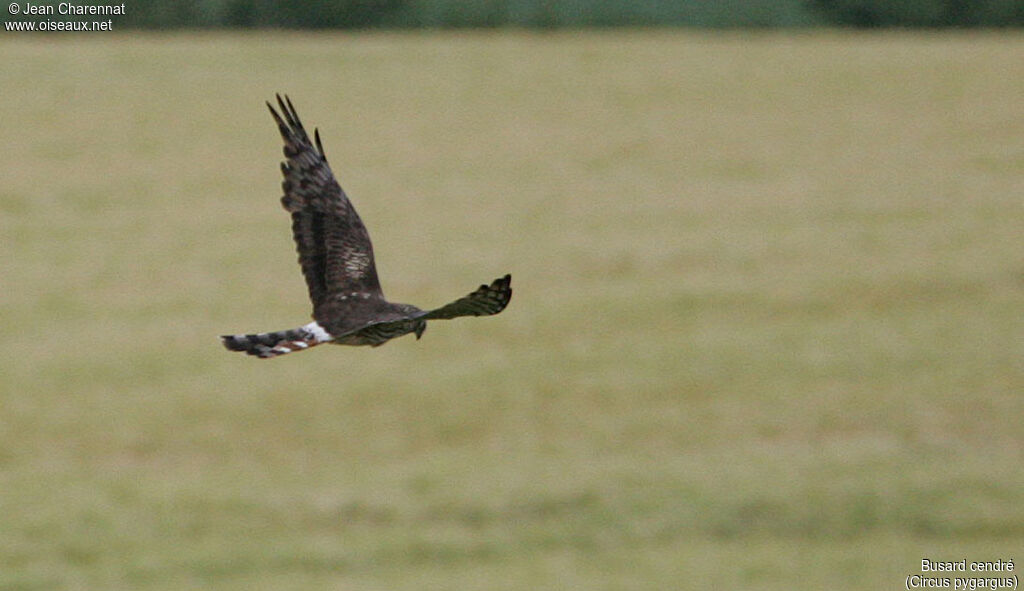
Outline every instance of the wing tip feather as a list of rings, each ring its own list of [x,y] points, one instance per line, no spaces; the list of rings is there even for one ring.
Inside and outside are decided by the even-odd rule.
[[[318,128],[314,128],[314,137],[316,146],[319,152],[322,159],[326,162],[326,157],[321,141]]]

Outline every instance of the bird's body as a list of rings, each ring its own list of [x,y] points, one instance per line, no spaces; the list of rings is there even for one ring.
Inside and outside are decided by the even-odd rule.
[[[309,138],[290,100],[278,96],[277,101],[284,117],[267,103],[282,135],[286,160],[280,167],[284,176],[282,206],[291,214],[293,234],[313,308],[313,322],[294,329],[265,333],[221,336],[226,349],[266,358],[301,350],[324,343],[378,346],[394,338],[411,333],[421,336],[428,320],[497,314],[505,308],[511,296],[510,276],[506,275],[462,298],[434,310],[424,311],[412,305],[390,302],[385,299],[378,278],[369,234],[348,198],[335,179],[325,157],[318,132],[314,133],[315,147]]]

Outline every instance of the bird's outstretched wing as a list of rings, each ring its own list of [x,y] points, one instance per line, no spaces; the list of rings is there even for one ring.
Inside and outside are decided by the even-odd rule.
[[[441,307],[427,312],[421,317],[424,319],[449,319],[464,316],[481,316],[497,314],[503,310],[509,302],[512,294],[510,274],[497,279],[489,285],[481,285],[478,289],[464,297]]]
[[[268,102],[268,106],[284,140],[284,155],[287,160],[280,165],[284,177],[282,205],[292,216],[292,227],[302,271],[307,283],[315,317],[318,309],[333,299],[346,297],[383,299],[369,234],[354,208],[335,178],[325,157],[318,131],[314,132],[315,148],[289,98],[276,95],[281,114]]]

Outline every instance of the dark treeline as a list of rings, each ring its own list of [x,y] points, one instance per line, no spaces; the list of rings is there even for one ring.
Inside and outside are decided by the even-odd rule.
[[[151,0],[125,0],[126,14],[116,19],[118,28],[375,28],[415,28],[502,27],[555,28],[629,26],[682,26],[712,28],[838,26],[861,27],[1004,27],[1024,25],[1024,2],[1017,0],[582,0]]]

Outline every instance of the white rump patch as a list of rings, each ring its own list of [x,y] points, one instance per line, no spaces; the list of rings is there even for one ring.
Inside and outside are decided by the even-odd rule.
[[[303,326],[302,329],[311,334],[315,339],[317,343],[324,343],[333,340],[333,337],[320,325],[316,321]]]

